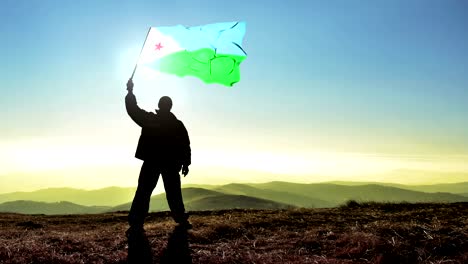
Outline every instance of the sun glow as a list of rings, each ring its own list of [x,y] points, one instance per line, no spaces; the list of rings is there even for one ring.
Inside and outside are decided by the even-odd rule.
[[[281,152],[272,150],[268,151],[259,149],[248,151],[225,148],[192,149],[192,163],[199,167],[221,167],[227,169],[237,169],[270,173],[275,174],[288,174],[305,175],[316,174],[341,176],[374,174],[399,169],[427,170],[453,172],[468,171],[468,157],[464,156],[443,157],[433,156],[375,155],[355,153],[325,152]],[[104,167],[118,165],[133,165],[133,154],[135,150],[132,140],[125,144],[119,145],[95,142],[88,143],[76,141],[65,140],[49,140],[17,142],[3,145],[0,152],[1,164],[0,174],[5,174],[14,171],[32,172],[55,169],[68,169],[99,166]]]
[[[275,181],[314,182],[339,180],[350,181],[375,181],[414,184],[468,181],[468,156],[432,156],[390,155],[330,152],[320,151],[290,151],[268,150],[257,148],[248,149],[238,146],[201,148],[195,146],[192,151],[192,163],[190,175],[183,179],[183,183],[214,184],[222,184],[232,182],[262,182]],[[0,174],[2,181],[1,192],[16,190],[30,190],[47,187],[65,186],[79,188],[97,188],[109,186],[134,186],[137,182],[141,161],[134,158],[136,135],[131,135],[128,142],[115,143],[96,139],[94,143],[83,140],[65,138],[61,139],[42,139],[38,141],[30,141],[10,142],[0,147]]]

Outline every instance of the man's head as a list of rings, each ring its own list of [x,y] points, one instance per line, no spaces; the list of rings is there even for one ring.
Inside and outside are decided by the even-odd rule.
[[[169,112],[171,110],[172,106],[172,102],[171,98],[167,96],[162,96],[164,97],[161,97],[158,104],[159,110],[165,112]]]

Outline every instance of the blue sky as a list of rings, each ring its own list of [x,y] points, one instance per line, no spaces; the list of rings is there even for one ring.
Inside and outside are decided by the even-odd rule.
[[[447,157],[468,155],[468,62],[468,36],[466,32],[468,5],[465,1],[147,1],[7,1],[0,7],[0,59],[0,76],[2,80],[1,113],[2,144],[13,147],[47,139],[53,144],[65,145],[71,142],[100,142],[132,152],[140,131],[129,121],[123,106],[124,86],[132,71],[145,35],[149,26],[168,26],[180,24],[194,26],[218,22],[242,20],[247,22],[247,33],[243,44],[249,58],[241,65],[241,81],[232,88],[205,84],[194,78],[161,77],[149,78],[138,69],[135,79],[135,92],[141,105],[149,110],[155,107],[161,92],[169,93],[174,99],[174,112],[188,126],[194,149],[226,150],[240,149],[247,153],[275,153],[288,156],[301,155],[305,152],[358,153],[367,155],[428,156]],[[10,175],[16,172],[13,168],[0,174]],[[67,140],[55,142],[56,137]]]

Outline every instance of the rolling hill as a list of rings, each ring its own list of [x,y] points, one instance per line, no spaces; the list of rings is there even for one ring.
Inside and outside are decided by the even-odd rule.
[[[304,184],[285,182],[270,182],[254,184],[200,185],[207,188],[186,187],[182,189],[186,209],[191,211],[241,208],[250,209],[277,209],[294,207],[317,208],[334,207],[343,204],[349,200],[364,201],[387,202],[468,202],[468,193],[458,194],[439,192],[431,193],[375,184],[363,184],[355,183],[351,185],[326,183]],[[129,211],[134,193],[134,188],[109,187],[104,189],[87,191],[67,188],[46,189],[28,193],[14,193],[0,195],[0,200],[19,198],[17,201],[10,201],[0,204],[0,212],[12,212],[34,214],[40,213],[49,214],[95,213],[115,211]],[[169,210],[166,199],[165,193],[152,196],[150,206],[150,211],[164,211]],[[446,185],[442,185],[449,189],[453,187]],[[25,201],[25,197],[33,201]],[[103,206],[109,204],[113,206]]]
[[[45,202],[53,202],[66,201],[77,204],[89,206],[115,206],[129,201],[133,199],[135,188],[109,187],[103,189],[91,190],[85,190],[69,188],[51,188],[30,192],[19,192],[0,194],[0,203],[11,201],[22,200]]]
[[[359,186],[373,184],[398,188],[416,191],[433,193],[440,192],[444,192],[458,194],[466,193],[466,190],[468,190],[468,182],[453,183],[443,184],[421,185],[408,185],[391,183],[371,182],[360,182],[334,181],[326,183],[334,184],[350,186]]]
[[[109,209],[109,207],[97,206],[84,206],[68,202],[57,202],[51,203],[31,201],[26,201],[21,200],[17,201],[7,202],[0,204],[0,212],[20,213],[25,214],[46,214],[50,215],[63,214],[87,214],[102,213]]]
[[[222,193],[213,191],[200,188],[183,188],[182,191],[185,206],[187,207],[188,202],[194,199],[218,195]],[[166,199],[165,193],[161,194],[153,195],[150,201],[150,211],[160,211],[169,210],[169,208]],[[130,202],[125,203],[111,208],[110,211],[126,211],[130,210],[131,204],[131,199]]]
[[[235,209],[291,209],[296,206],[276,202],[274,201],[263,199],[242,195],[230,195],[224,194],[221,195],[206,197],[194,200],[190,202],[186,205],[187,210],[195,211],[210,210]]]
[[[232,183],[234,184],[229,184],[218,187],[214,190],[225,193],[248,196],[275,201],[275,202],[294,205],[300,207],[310,208],[319,207],[326,207],[331,206],[331,203],[321,199],[309,197],[304,195],[297,194],[292,192],[284,191],[280,191],[265,189],[256,188],[246,184],[236,184]]]
[[[238,208],[249,209],[281,209],[294,207],[290,205],[269,200],[252,197],[244,195],[236,195],[198,188],[183,188],[182,191],[186,210],[195,211],[209,210],[230,209]],[[166,199],[165,194],[153,195],[150,201],[150,211],[165,211],[169,209]],[[126,211],[130,209],[131,203],[126,203],[109,209],[109,211]]]
[[[335,206],[342,204],[348,200],[366,201],[387,202],[464,202],[468,201],[467,197],[455,194],[447,193],[429,193],[407,190],[394,187],[373,184],[354,186],[349,186],[323,183],[319,184],[303,184],[284,182],[271,182],[259,184],[248,184],[251,186],[262,189],[277,191],[282,191],[286,190],[293,193],[313,198],[324,200]],[[327,207],[327,205],[320,205],[317,207]]]
[[[400,188],[418,191],[434,193],[437,192],[447,192],[451,193],[460,194],[466,192],[468,189],[468,182],[463,182],[461,183],[442,184],[426,185],[404,185],[400,187]]]

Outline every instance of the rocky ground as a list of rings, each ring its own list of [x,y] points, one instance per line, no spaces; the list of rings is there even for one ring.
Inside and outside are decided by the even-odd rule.
[[[177,228],[167,212],[150,214],[145,225],[146,232],[144,236],[133,236],[128,239],[125,234],[127,227],[125,212],[89,215],[68,215],[56,216],[9,214],[0,214],[0,263],[125,263],[129,262],[140,263],[146,261],[157,263],[342,263],[468,263],[468,203],[438,204],[386,204],[349,202],[344,207],[325,209],[257,210],[231,210],[191,212],[190,220],[194,228],[188,231]]]

